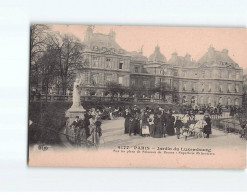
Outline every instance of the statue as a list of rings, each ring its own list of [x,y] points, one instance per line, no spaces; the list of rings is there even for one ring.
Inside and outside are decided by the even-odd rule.
[[[75,82],[74,81],[73,94],[73,102],[72,107],[79,107],[81,106],[80,95],[80,82],[78,78],[77,78]]]
[[[73,103],[71,107],[65,113],[65,115],[68,119],[67,124],[68,126],[72,124],[72,123],[78,115],[79,118],[83,118],[85,113],[85,110],[81,104],[80,97],[81,90],[81,86],[82,84],[81,79],[77,78],[74,83],[73,90]]]

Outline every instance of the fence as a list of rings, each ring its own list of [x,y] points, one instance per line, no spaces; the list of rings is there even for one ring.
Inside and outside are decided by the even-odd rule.
[[[85,101],[107,102],[113,101],[126,102],[142,102],[160,103],[164,103],[168,104],[168,102],[166,102],[161,99],[142,98],[124,97],[110,97],[92,96],[81,96],[80,98],[82,102]],[[42,94],[38,94],[34,95],[31,95],[30,97],[30,101],[35,102],[39,101],[46,102],[53,102],[57,101],[66,102],[72,102],[73,100],[73,96],[71,95],[60,95]]]
[[[242,128],[242,125],[238,118],[230,116],[229,113],[224,113],[226,114],[218,115],[212,115],[212,126],[216,128],[225,132],[226,133],[232,133],[237,134],[242,138],[247,138],[246,132],[247,131]]]

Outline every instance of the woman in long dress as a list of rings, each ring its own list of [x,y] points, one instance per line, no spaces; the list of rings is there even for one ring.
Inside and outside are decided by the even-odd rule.
[[[90,125],[91,137],[91,141],[96,145],[94,146],[98,147],[100,143],[100,137],[102,136],[101,123],[99,120],[99,117],[98,116],[93,114],[91,119],[90,120]]]
[[[154,118],[154,132],[153,137],[156,138],[161,138],[163,134],[163,126],[162,121],[163,121],[161,117],[162,113],[160,112],[158,112],[156,116]]]
[[[149,136],[150,135],[149,126],[148,120],[149,116],[147,112],[144,112],[142,115],[141,126],[141,130],[142,136]]]
[[[124,115],[123,116],[125,119],[124,125],[125,129],[124,133],[126,134],[129,133],[130,127],[130,122],[131,114],[129,109],[126,109]]]

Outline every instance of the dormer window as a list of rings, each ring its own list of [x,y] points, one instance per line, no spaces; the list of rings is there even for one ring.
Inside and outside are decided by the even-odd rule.
[[[94,45],[93,50],[98,50],[98,48],[99,47],[95,46]]]
[[[102,51],[106,51],[107,49],[104,47],[102,47]]]

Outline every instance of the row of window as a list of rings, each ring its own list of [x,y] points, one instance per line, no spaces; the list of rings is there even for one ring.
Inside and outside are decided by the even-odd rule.
[[[200,72],[200,75],[198,72],[182,71],[182,76],[185,77],[190,77],[199,78],[197,77],[206,78],[220,78],[237,79],[241,79],[241,74],[238,72],[235,74],[232,73],[232,71],[220,71],[216,72],[210,71],[204,71],[204,70]]]
[[[115,80],[114,79],[112,75],[107,75],[106,74],[105,79],[103,82],[103,78],[101,82],[100,81],[100,75],[98,74],[93,74],[91,79],[91,83],[92,85],[96,85],[105,83],[106,84],[111,82]],[[120,85],[124,84],[124,78],[123,76],[118,76],[117,78],[118,80],[118,84],[122,84]]]
[[[233,84],[229,84],[226,86],[221,85],[217,86],[218,85],[214,86],[215,91],[214,89],[214,91],[222,92],[226,91],[226,92],[230,93],[231,92],[236,92],[236,93],[240,92],[240,86],[238,85],[233,86],[235,85]],[[191,91],[196,91],[207,92],[211,92],[212,90],[212,86],[211,84],[205,85],[204,83],[200,84],[200,87],[197,91],[196,83],[192,83],[191,86]],[[186,83],[183,83],[183,87],[182,90],[185,91],[189,90],[189,88],[188,88]],[[225,90],[224,89],[225,87]]]
[[[95,51],[101,50],[102,51],[107,51],[111,50],[109,51],[120,53],[120,54],[124,53],[124,50],[122,49],[116,50],[118,49],[112,48],[108,49],[105,47],[99,48],[98,46],[94,46],[93,49]]]
[[[189,99],[188,101],[186,96],[183,96],[182,99],[182,103],[189,103],[193,104],[197,102],[197,103],[202,104],[209,104],[213,105],[215,103],[223,104],[224,103],[227,105],[239,105],[239,100],[240,99],[236,98],[234,100],[229,97],[224,99],[221,97],[217,98],[209,97],[199,97],[197,101],[193,95],[190,100],[189,102]]]
[[[112,69],[112,68],[115,63],[113,60],[113,58],[105,58],[105,68],[108,69]],[[100,57],[93,57],[92,62],[92,67],[100,67]],[[118,68],[119,70],[123,70],[124,68],[124,60],[122,59],[120,59],[118,64]]]

